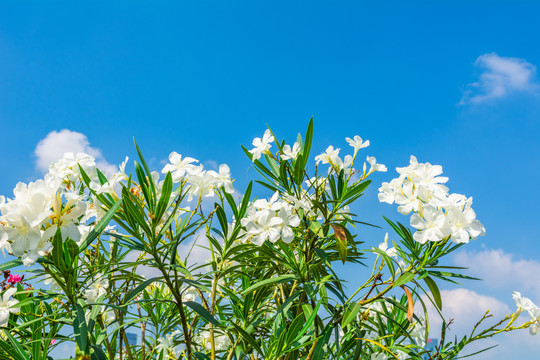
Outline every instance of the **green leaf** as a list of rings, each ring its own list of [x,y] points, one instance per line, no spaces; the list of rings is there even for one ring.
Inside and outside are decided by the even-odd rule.
[[[239,217],[236,218],[238,219],[242,218],[245,214],[247,207],[249,203],[252,189],[252,182],[250,181],[242,198],[242,200],[240,208],[238,212]]]
[[[171,196],[173,184],[172,179],[170,172],[167,172],[165,179],[163,183],[162,191],[156,208],[156,212],[154,215],[154,223],[157,224],[160,222],[161,218],[169,205],[169,203]]]
[[[20,360],[30,360],[30,358],[19,342],[11,335],[10,331],[3,331],[3,334],[8,338],[12,345],[12,349],[10,349],[10,351],[9,355],[13,356],[15,359]]]
[[[12,260],[2,264],[0,264],[0,271],[2,271],[13,268],[14,267],[22,265],[22,260],[18,259],[13,259],[15,260]]]
[[[342,321],[342,328],[345,328],[351,321],[355,319],[356,316],[361,309],[361,305],[355,302],[350,302],[343,316]]]
[[[134,162],[136,174],[145,200],[151,212],[154,212],[154,198],[152,192],[150,188],[150,184],[153,184],[153,180],[145,174],[142,168],[137,161]]]
[[[135,139],[134,140],[134,144],[140,160],[149,179],[151,179],[151,172],[149,168]],[[152,191],[154,198],[156,195],[156,190],[153,181],[149,181],[151,190]]]
[[[447,280],[449,280],[444,278],[449,277],[460,278],[470,280],[481,280],[481,279],[468,276],[461,274],[447,272],[441,271],[430,271],[432,270],[428,271],[430,275],[433,275]]]
[[[302,169],[306,169],[305,168],[309,159],[309,156],[311,148],[313,136],[313,117],[311,117],[308,126],[306,133],[305,140],[303,145],[302,154],[301,152],[303,162],[302,167]]]
[[[297,337],[297,335],[300,335],[300,331],[301,331],[305,322],[305,320],[304,316],[301,311],[300,313],[293,321],[289,327],[286,332],[286,344],[288,345],[293,343]]]
[[[255,284],[252,285],[245,290],[243,292],[244,295],[250,293],[259,288],[270,284],[282,283],[290,280],[294,280],[298,278],[297,275],[291,274],[286,274],[288,275],[283,275],[275,277],[260,281]]]
[[[76,342],[80,350],[87,354],[89,353],[89,348],[87,326],[85,318],[85,314],[84,310],[81,305],[77,303],[73,307],[74,316],[73,321],[73,328]]]
[[[230,322],[234,327],[247,342],[260,354],[263,355],[264,353],[257,342],[256,341],[252,336],[239,326],[233,322]]]
[[[163,277],[159,276],[161,277],[156,277],[146,280],[140,284],[129,293],[124,299],[123,304],[127,304],[128,303],[150,284],[155,281],[159,280]]]
[[[66,260],[67,265],[71,268],[75,268],[77,267],[77,263],[79,252],[79,248],[77,244],[74,240],[68,238],[63,244],[64,256]]]
[[[228,225],[226,217],[226,215],[223,209],[219,204],[215,203],[214,206],[216,210],[216,214],[217,216],[223,232],[225,236],[225,238],[227,238],[228,232]]]
[[[224,195],[235,217],[235,219],[237,219],[239,218],[238,214],[238,210],[236,204],[232,195],[226,192],[225,191]]]
[[[221,325],[220,324],[213,316],[213,315],[200,304],[196,302],[191,301],[187,301],[183,303],[183,304],[189,307],[196,312],[203,318],[209,322],[217,326]]]
[[[423,279],[425,283],[426,283],[430,290],[433,296],[435,302],[437,306],[441,311],[442,309],[442,304],[441,295],[437,285],[436,284],[431,277],[427,276]]]
[[[255,166],[255,168],[260,174],[264,176],[265,175],[275,180],[279,180],[277,176],[272,173],[261,161],[257,160],[253,160],[253,155],[246,148],[242,146],[242,148],[248,157],[252,161]]]
[[[91,345],[93,351],[91,355],[91,360],[108,360],[108,359],[106,355],[102,349],[98,346],[94,345]]]
[[[309,330],[318,314],[318,311],[322,303],[322,298],[317,304],[315,308],[308,319],[305,323],[302,329],[299,333],[296,338],[293,342],[297,341]]]
[[[405,284],[410,281],[414,279],[415,276],[416,275],[410,272],[405,272],[395,281],[394,286],[395,287],[397,287]]]
[[[52,252],[52,256],[53,262],[58,270],[63,273],[67,270],[67,268],[63,254],[63,246],[61,234],[60,229],[57,230],[52,240],[53,247]]]
[[[121,206],[121,202],[119,199],[108,211],[105,216],[103,216],[96,226],[92,229],[83,242],[80,246],[80,251],[84,251],[102,232],[110,221],[114,216],[117,210]]]

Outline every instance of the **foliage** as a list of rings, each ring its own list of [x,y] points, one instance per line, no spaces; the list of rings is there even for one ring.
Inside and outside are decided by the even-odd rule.
[[[445,338],[447,323],[440,329],[429,329],[426,309],[429,302],[439,311],[443,305],[438,285],[442,280],[473,279],[444,264],[445,257],[485,231],[471,208],[472,200],[461,195],[448,193],[440,166],[418,163],[413,156],[407,168],[398,168],[400,177],[382,185],[379,195],[381,201],[398,204],[400,213],[411,215],[412,229],[386,218],[399,240],[388,244],[388,237],[377,247],[368,246],[358,237],[356,227],[368,225],[349,210],[367,191],[373,173],[387,168],[368,155],[360,170],[354,169],[359,151],[370,144],[359,137],[347,140],[355,151],[342,160],[333,146],[317,157],[315,166],[310,165],[313,121],[292,146],[276,140],[271,130],[253,141],[253,150],[243,149],[260,175],[255,183],[275,193],[270,200],[253,198],[251,181],[240,198],[236,194],[227,164],[219,166],[219,171],[206,170],[194,159],[172,152],[161,179],[159,173],[151,171],[136,143],[138,158],[134,163],[134,174],[125,175],[126,160],[115,174],[104,174],[87,154],[66,154],[43,179],[29,184],[18,183],[12,199],[0,198],[0,249],[18,258],[0,265],[3,271],[23,264],[30,267],[26,281],[3,282],[4,296],[0,308],[0,359],[48,359],[52,350],[65,342],[74,342],[78,359],[281,359],[456,359],[468,343],[503,332],[539,324],[534,320],[518,327],[511,326],[521,310],[534,311],[534,304],[525,301],[518,312],[481,331],[478,325],[490,315],[486,313],[469,336],[454,340]],[[371,275],[351,294],[335,269],[335,265],[365,265],[373,260]],[[189,247],[196,240],[209,250],[207,261],[191,261]],[[428,336],[441,338],[439,346],[430,350],[425,347]],[[140,341],[130,344],[129,333],[138,333]],[[279,151],[270,152],[273,143]]]

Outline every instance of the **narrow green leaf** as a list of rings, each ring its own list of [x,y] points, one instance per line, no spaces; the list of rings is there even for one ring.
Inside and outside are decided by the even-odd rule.
[[[189,307],[196,312],[203,318],[209,322],[217,326],[221,325],[220,324],[213,316],[213,315],[200,304],[196,302],[191,301],[187,301],[183,304]]]
[[[253,337],[243,329],[239,326],[233,322],[230,322],[234,327],[247,342],[260,354],[264,354],[263,350],[261,349],[259,345]]]
[[[309,330],[318,314],[319,309],[322,303],[322,298],[317,304],[314,309],[307,321],[305,321],[305,323],[302,329],[299,333],[296,338],[293,342],[297,341]]]
[[[350,302],[343,316],[342,321],[342,328],[344,328],[352,321],[356,318],[356,316],[361,309],[361,305],[355,302]]]
[[[415,274],[409,272],[405,272],[395,281],[394,286],[395,287],[401,286],[414,279],[415,275]]]
[[[140,160],[149,179],[151,179],[151,172],[149,168],[135,139],[134,140],[134,144]],[[156,195],[156,190],[153,181],[149,181],[151,190],[153,194],[154,198]]]
[[[160,223],[161,218],[167,209],[171,198],[172,189],[173,185],[171,173],[167,172],[163,185],[160,198],[159,198],[154,219],[154,223],[156,224]]]
[[[77,303],[73,307],[73,328],[76,342],[80,350],[86,354],[89,352],[89,348],[87,326],[85,316],[85,312],[81,305]]]
[[[9,331],[4,331],[3,334],[8,338],[12,345],[12,349],[10,349],[10,355],[14,356],[18,360],[30,360],[30,358],[19,342],[13,337]]]
[[[426,283],[430,290],[437,306],[441,311],[442,309],[442,304],[441,295],[438,287],[435,282],[431,277],[427,276],[423,279],[425,283]]]
[[[246,294],[250,293],[259,288],[270,284],[282,283],[291,280],[293,280],[297,279],[297,275],[291,274],[286,274],[288,275],[283,275],[275,277],[260,281],[252,285],[242,292],[244,293],[242,294]]]
[[[108,360],[108,359],[106,355],[102,349],[98,346],[94,345],[91,345],[93,351],[91,355],[91,360]]]
[[[240,208],[238,212],[239,217],[236,219],[239,219],[245,215],[245,212],[249,203],[252,189],[252,182],[250,181],[242,198],[242,200]]]
[[[92,229],[83,242],[80,246],[80,251],[84,251],[102,232],[110,221],[114,216],[121,204],[119,199],[108,211],[105,216],[103,216],[96,226]]]
[[[145,200],[151,212],[154,212],[154,198],[150,186],[154,182],[151,178],[146,175],[142,168],[137,161],[134,162],[136,174]]]
[[[313,136],[313,117],[311,117],[308,126],[306,133],[305,140],[303,145],[302,154],[302,161],[303,159],[302,169],[306,169],[305,168],[309,159],[309,156],[311,148]]]
[[[216,214],[218,218],[220,225],[225,236],[225,238],[227,238],[228,232],[228,224],[227,222],[226,215],[223,209],[219,204],[215,203],[214,206],[216,210]]]
[[[12,260],[2,264],[0,264],[0,271],[2,271],[13,268],[14,267],[22,265],[22,260],[18,259],[13,259],[15,260]]]
[[[143,290],[150,284],[155,281],[159,280],[163,277],[159,276],[161,277],[156,277],[146,280],[140,284],[129,293],[128,294],[124,299],[123,304],[127,304],[134,298]]]

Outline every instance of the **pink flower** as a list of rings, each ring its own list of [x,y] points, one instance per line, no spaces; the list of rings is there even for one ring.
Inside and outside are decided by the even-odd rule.
[[[16,274],[17,275],[9,275],[7,282],[13,285],[17,283],[21,282],[21,279],[22,280],[20,275]]]
[[[52,339],[50,343],[50,345],[54,345],[57,341],[56,339]]]

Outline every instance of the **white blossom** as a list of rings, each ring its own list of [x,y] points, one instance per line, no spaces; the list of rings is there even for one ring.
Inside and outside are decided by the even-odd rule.
[[[259,160],[262,154],[266,154],[270,155],[271,154],[269,149],[271,148],[271,143],[275,140],[271,133],[269,129],[267,129],[264,134],[262,139],[257,137],[253,140],[252,145],[256,148],[254,148],[248,152],[253,153],[252,161]]]
[[[10,313],[16,313],[20,311],[20,309],[13,306],[18,305],[18,300],[9,298],[18,290],[14,287],[13,287],[5,291],[0,302],[0,326],[5,326],[8,324]]]
[[[355,135],[353,139],[346,137],[346,140],[349,144],[351,146],[354,148],[354,152],[355,154],[357,153],[359,149],[367,147],[370,145],[370,141],[369,140],[363,141],[361,137],[357,135]]]
[[[334,148],[333,146],[329,146],[325,151],[325,152],[315,157],[316,163],[317,165],[321,162],[324,164],[330,164],[332,168],[333,167],[338,169],[342,167],[343,163],[343,162],[339,156],[339,152],[340,150],[339,148],[335,149]]]
[[[377,162],[376,158],[371,156],[367,156],[366,160],[371,166],[369,173],[376,172],[374,171],[382,172],[386,172],[387,170],[386,166],[382,164],[377,163]]]
[[[223,164],[219,166],[219,173],[212,171],[207,172],[214,177],[215,183],[215,187],[219,188],[223,186],[226,192],[230,194],[234,193],[233,182],[230,173],[230,169],[227,164]]]
[[[185,157],[183,160],[181,155],[176,152],[171,152],[169,156],[169,163],[162,169],[162,173],[167,174],[165,173],[171,172],[172,181],[176,183],[181,181],[184,177],[186,173],[197,174],[201,167],[193,164],[199,161],[190,157]]]
[[[289,145],[284,145],[282,149],[282,153],[281,156],[282,160],[287,160],[291,159],[296,160],[300,151],[300,144],[297,142],[295,142],[292,149]]]
[[[97,301],[99,297],[107,293],[107,290],[109,286],[108,280],[101,275],[93,281],[85,292],[85,296],[87,300],[87,302],[92,303]]]

